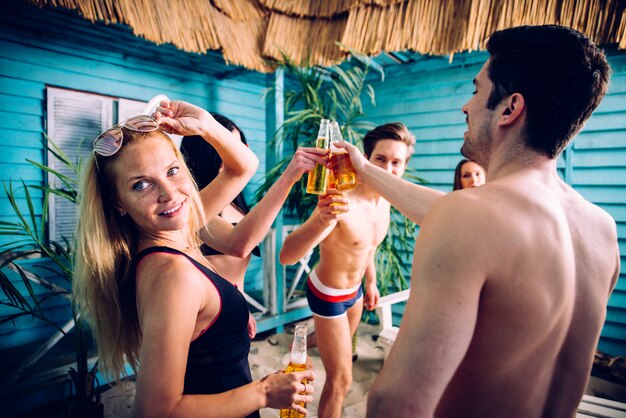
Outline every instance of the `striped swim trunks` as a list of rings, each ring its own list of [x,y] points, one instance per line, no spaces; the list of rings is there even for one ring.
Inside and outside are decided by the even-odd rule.
[[[346,311],[354,305],[357,301],[363,297],[363,293],[361,283],[352,289],[336,289],[323,285],[317,276],[315,271],[312,271],[307,281],[307,289],[306,293],[309,306],[314,315],[326,318],[332,318],[339,317],[346,315]]]

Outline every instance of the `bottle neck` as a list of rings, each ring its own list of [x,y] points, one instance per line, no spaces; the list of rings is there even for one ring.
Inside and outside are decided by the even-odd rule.
[[[306,364],[307,359],[306,352],[302,353],[298,352],[299,353],[294,353],[292,350],[291,357],[291,363],[300,365],[302,364]]]
[[[293,343],[291,350],[291,362],[297,364],[305,364],[307,359],[307,329],[301,326],[299,326],[295,329]]]

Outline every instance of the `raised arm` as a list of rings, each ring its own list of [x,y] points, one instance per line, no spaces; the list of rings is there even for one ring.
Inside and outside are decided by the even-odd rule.
[[[201,197],[207,221],[218,215],[241,191],[256,171],[258,164],[258,160],[254,153],[218,122],[205,110],[185,102],[179,101],[162,101],[154,115],[157,119],[162,129],[168,132],[186,136],[195,135],[200,135],[215,148],[223,162],[223,169],[213,181],[199,193]]]
[[[372,164],[366,159],[358,148],[347,142],[336,142],[335,145],[339,148],[344,148],[348,150],[352,162],[359,177],[360,181],[371,187],[388,201],[395,207],[405,216],[413,222],[420,226],[426,213],[429,209],[433,201],[446,194],[437,190],[412,183],[396,176]]]
[[[331,188],[328,193],[319,197],[317,206],[309,218],[297,229],[287,236],[283,243],[279,256],[281,264],[294,264],[303,257],[330,234],[337,224],[337,220],[341,218],[349,209],[347,198],[343,194]],[[331,206],[333,203],[339,205]]]
[[[325,164],[323,157],[327,151],[321,149],[300,147],[294,154],[291,161],[281,175],[252,210],[234,227],[218,217],[209,222],[207,229],[201,230],[201,237],[208,245],[226,254],[238,257],[247,257],[252,251],[265,237],[286,199],[292,186],[301,178],[303,174],[313,169],[316,163]]]
[[[458,202],[447,196],[435,202],[425,219],[416,242],[411,283],[411,293],[398,335],[389,356],[370,393],[368,402],[367,417],[381,417],[393,409],[395,417],[433,417],[439,400],[467,351],[476,325],[480,293],[485,281],[484,260],[474,254],[475,238],[480,230],[478,226],[468,222],[458,213],[464,213]]]

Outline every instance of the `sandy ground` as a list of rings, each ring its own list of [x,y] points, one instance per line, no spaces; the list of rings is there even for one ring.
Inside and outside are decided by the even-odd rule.
[[[378,373],[382,367],[384,355],[383,347],[380,342],[375,342],[371,337],[378,334],[378,328],[370,325],[360,324],[357,333],[357,348],[358,360],[353,363],[353,383],[344,404],[343,413],[343,418],[360,418],[365,417],[367,392],[372,385]],[[252,342],[249,360],[253,379],[259,379],[278,370],[286,367],[290,359],[289,349],[293,338],[293,329],[296,324],[291,324],[286,327],[285,333],[271,335],[262,340]],[[102,397],[105,418],[132,418],[132,407],[134,399],[134,384],[130,383],[125,388],[115,387],[103,393]],[[626,385],[617,385],[592,376],[585,394],[626,402]],[[315,401],[307,407],[309,411],[309,417],[316,418],[319,399],[326,376],[320,357],[316,349],[309,349],[309,356],[313,363],[316,374],[316,379],[313,384],[315,388]],[[271,409],[262,409],[261,418],[271,418],[278,417],[278,411]],[[309,332],[313,331],[313,320],[302,321],[309,327]]]
[[[365,416],[366,400],[367,393],[382,366],[384,354],[382,346],[373,340],[372,336],[377,334],[377,327],[361,323],[357,331],[357,348],[358,360],[353,363],[353,383],[344,404],[343,417],[348,418],[361,418]],[[284,369],[289,362],[290,358],[289,350],[293,337],[293,328],[294,324],[287,326],[285,333],[271,335],[263,340],[253,342],[250,353],[249,361],[253,378],[259,379],[280,369]],[[134,386],[131,382],[126,388],[115,387],[103,393],[102,397],[105,418],[130,418],[132,414],[132,406],[134,399]],[[309,417],[317,417],[317,407],[323,384],[326,375],[320,358],[316,349],[309,349],[309,355],[313,363],[316,374],[316,379],[313,384],[315,388],[315,399],[313,403],[308,405]],[[278,410],[266,409],[261,410],[261,418],[273,418],[278,416]],[[309,326],[309,332],[313,331],[313,320],[302,321]]]

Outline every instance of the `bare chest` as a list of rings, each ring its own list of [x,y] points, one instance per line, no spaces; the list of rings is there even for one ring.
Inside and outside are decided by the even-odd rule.
[[[333,239],[341,242],[354,248],[369,248],[378,246],[386,236],[389,226],[390,218],[388,205],[372,206],[351,204],[350,211],[347,215],[338,222],[337,226],[333,232]]]

